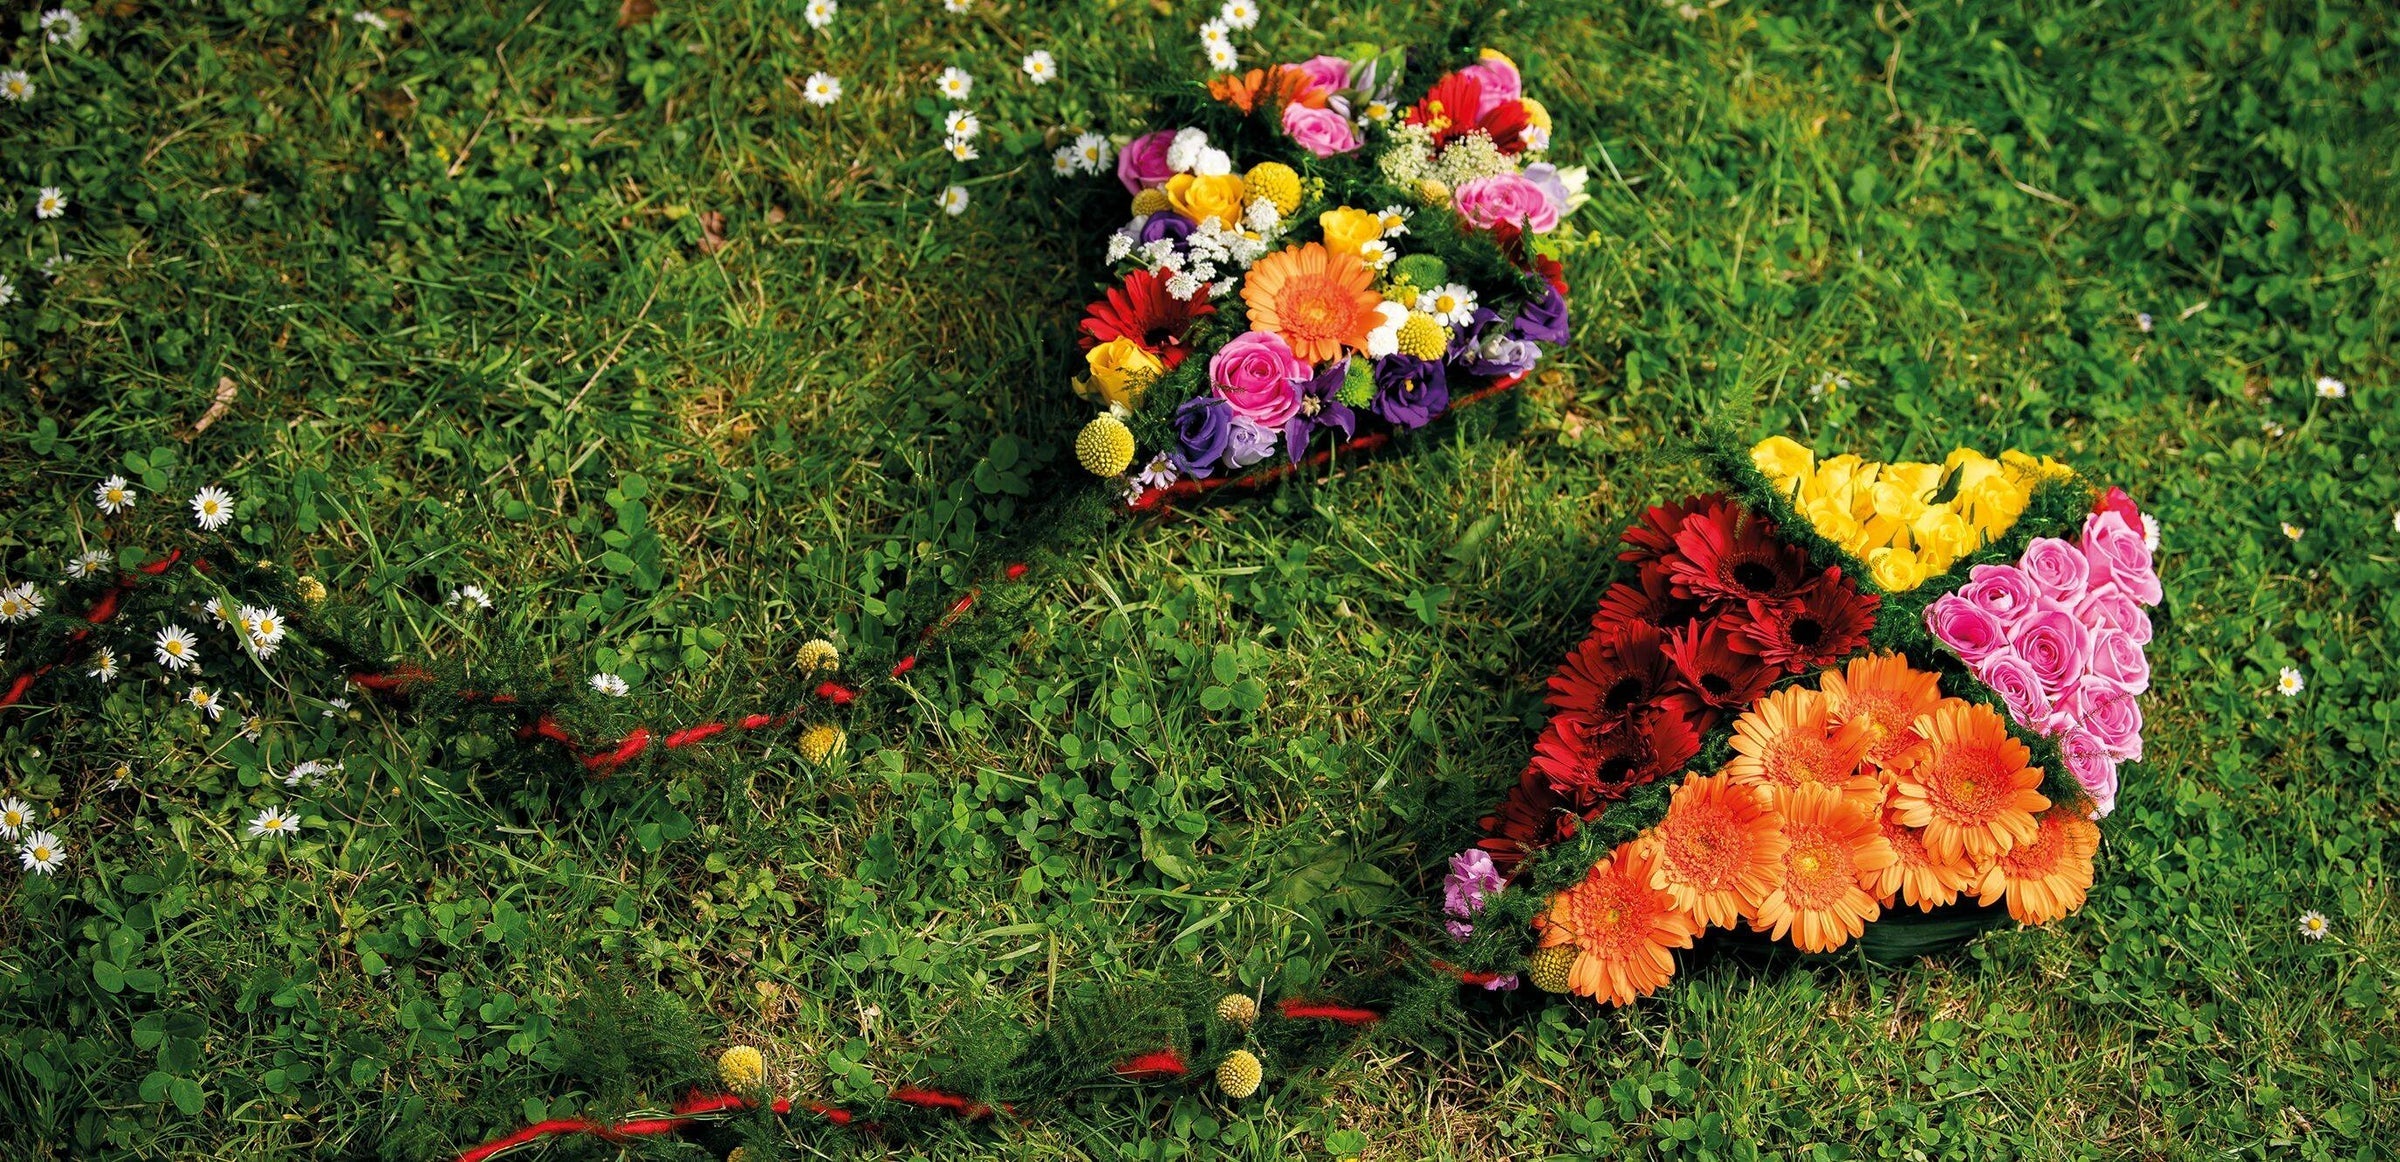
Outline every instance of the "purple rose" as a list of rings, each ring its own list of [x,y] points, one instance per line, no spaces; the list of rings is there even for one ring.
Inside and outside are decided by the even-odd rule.
[[[1285,106],[1282,119],[1284,129],[1296,142],[1319,158],[1331,157],[1356,150],[1361,144],[1354,127],[1346,116],[1330,108],[1312,108],[1296,101]]]
[[[2142,605],[2156,606],[2163,595],[2143,533],[2129,526],[2121,513],[2111,510],[2089,516],[2084,527],[2082,551],[2095,585],[2102,581],[2110,582]]]
[[[1445,929],[1454,940],[1465,941],[1473,935],[1472,919],[1482,910],[1487,896],[1498,893],[1505,887],[1506,878],[1499,873],[1487,852],[1477,848],[1472,848],[1450,858],[1443,886],[1444,898]]]
[[[2039,728],[2046,724],[2053,711],[2053,703],[2039,676],[2025,660],[2009,649],[1989,654],[1974,670],[1977,678],[2000,695],[2014,721],[2031,728]]]
[[[1377,359],[1374,372],[1377,389],[1372,405],[1377,414],[1388,423],[1403,429],[1418,429],[1448,408],[1449,398],[1445,365],[1439,361],[1420,360],[1404,354],[1396,354]]]
[[[1519,71],[1507,58],[1496,55],[1484,56],[1475,64],[1459,70],[1459,75],[1476,80],[1482,86],[1482,96],[1474,118],[1478,120],[1503,103],[1521,98],[1522,83]]]
[[[1138,243],[1146,244],[1163,238],[1173,240],[1177,251],[1186,249],[1186,239],[1196,228],[1196,224],[1190,219],[1172,211],[1162,210],[1148,215],[1143,221],[1136,238]]]
[[[1310,376],[1309,364],[1299,359],[1282,336],[1270,331],[1248,331],[1227,342],[1209,361],[1209,376],[1215,394],[1230,405],[1236,416],[1263,427],[1279,428],[1301,408],[1297,384]]]
[[[1272,456],[1280,441],[1280,430],[1262,425],[1237,414],[1230,425],[1229,442],[1225,457],[1225,464],[1232,469],[1245,468],[1264,461]]]
[[[2106,627],[2123,632],[2137,645],[2147,645],[2152,639],[2152,627],[2148,616],[2138,603],[2113,584],[2105,588],[2095,588],[2075,607],[2078,618],[2095,629]]]
[[[2091,732],[2076,729],[2061,737],[2060,744],[2066,767],[2081,787],[2094,801],[2093,819],[2103,818],[2112,811],[2118,784],[2117,761],[2109,756],[2106,746]]]
[[[2143,753],[2141,734],[2143,719],[2135,693],[2104,680],[2088,679],[2076,692],[2076,727],[2093,735],[2102,743],[2110,757],[2122,761],[2140,761]]]
[[[1954,593],[1939,598],[1926,608],[1925,619],[1929,631],[1963,660],[1972,665],[2009,646],[2007,630],[1999,618],[1989,611]]]
[[[1518,338],[1543,343],[1563,343],[1570,337],[1568,304],[1565,295],[1554,286],[1545,283],[1543,296],[1529,303],[1520,310],[1511,327],[1511,333]]]
[[[2089,670],[2093,674],[2105,679],[2132,694],[2144,693],[2149,687],[2150,671],[2142,648],[2121,630],[2103,627],[2091,631]]]
[[[1992,565],[1978,565],[1971,570],[1969,583],[1960,592],[1970,601],[1995,615],[2005,624],[2011,624],[2031,613],[2035,605],[2033,584],[2023,572],[2014,566]]]
[[[1504,224],[1519,226],[1530,233],[1546,233],[1556,228],[1560,219],[1560,204],[1554,203],[1543,189],[1519,173],[1505,172],[1467,181],[1453,192],[1453,208],[1471,225],[1488,231]]]
[[[1328,429],[1338,432],[1341,440],[1347,441],[1355,435],[1356,413],[1337,397],[1347,378],[1349,362],[1345,359],[1330,363],[1301,386],[1299,409],[1284,424],[1287,457],[1296,462],[1302,458],[1309,439],[1317,430]]]
[[[2071,605],[2080,600],[2087,590],[2088,566],[2083,553],[2075,546],[2059,538],[2036,538],[2028,544],[2018,566],[2033,584],[2037,594],[2047,595],[2064,605]]]
[[[1299,64],[1287,66],[1298,70],[1309,78],[1311,88],[1329,94],[1350,87],[1351,65],[1347,59],[1328,55],[1319,55]]]
[[[1204,478],[1211,475],[1230,445],[1233,414],[1229,405],[1213,394],[1187,400],[1178,408],[1173,421],[1177,446],[1170,459],[1185,477]]]
[[[2091,647],[2088,631],[2070,612],[2054,607],[2043,607],[2017,624],[2012,635],[2012,649],[2036,675],[2054,703],[2077,685],[2089,667]]]
[[[1119,151],[1117,162],[1118,177],[1129,194],[1137,194],[1144,188],[1164,185],[1173,172],[1167,161],[1168,150],[1177,132],[1170,129],[1155,131],[1134,139]]]

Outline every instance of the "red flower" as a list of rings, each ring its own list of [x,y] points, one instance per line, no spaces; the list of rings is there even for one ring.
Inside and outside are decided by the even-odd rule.
[[[1481,108],[1483,92],[1481,81],[1455,72],[1441,78],[1429,90],[1424,99],[1407,111],[1406,123],[1433,126],[1435,148],[1446,146],[1451,140],[1477,130],[1487,133],[1503,154],[1514,154],[1526,148],[1520,135],[1531,123],[1521,100],[1505,100],[1477,117],[1474,112]]]
[[[1809,579],[1805,552],[1780,539],[1771,523],[1730,505],[1696,514],[1684,520],[1675,535],[1675,552],[1663,558],[1677,595],[1708,601],[1742,602],[1753,599],[1779,599],[1791,596]]]
[[[2133,500],[2121,487],[2112,486],[2096,500],[2092,510],[2094,514],[2116,511],[2123,518],[2129,528],[2138,533],[2143,530],[2142,514]]]
[[[1633,723],[1642,712],[1664,699],[1672,699],[1678,712],[1699,709],[1679,691],[1674,668],[1664,652],[1665,634],[1653,625],[1629,623],[1595,631],[1570,653],[1558,672],[1549,679],[1546,702],[1562,711],[1591,720],[1599,730],[1611,730]]]
[[[1722,494],[1712,493],[1687,498],[1677,504],[1651,507],[1635,525],[1628,527],[1621,537],[1623,543],[1632,547],[1619,553],[1619,560],[1640,563],[1658,560],[1677,553],[1676,539],[1687,520],[1697,517],[1713,520],[1729,520],[1728,505]]]
[[[1686,687],[1708,706],[1738,710],[1759,699],[1778,675],[1776,671],[1756,657],[1737,652],[1732,646],[1735,628],[1729,619],[1719,618],[1695,623],[1671,634],[1666,649]]]
[[[1651,708],[1620,729],[1602,729],[1596,721],[1568,713],[1555,717],[1537,742],[1532,763],[1554,793],[1564,798],[1571,809],[1586,811],[1622,797],[1629,789],[1679,771],[1699,750],[1699,736],[1683,715],[1670,708]]]
[[[1649,625],[1671,630],[1686,624],[1700,613],[1697,603],[1675,596],[1663,570],[1654,562],[1645,566],[1635,583],[1614,583],[1602,598],[1593,619],[1595,629],[1608,633],[1624,625]]]
[[[1087,349],[1120,337],[1129,338],[1160,359],[1168,370],[1174,369],[1191,353],[1183,344],[1184,336],[1195,318],[1215,313],[1215,308],[1198,295],[1189,301],[1179,300],[1166,292],[1163,278],[1150,270],[1134,270],[1121,288],[1110,289],[1103,300],[1088,304],[1081,345]]]
[[[1489,854],[1498,870],[1511,875],[1522,858],[1534,852],[1573,835],[1581,820],[1562,797],[1553,792],[1539,769],[1529,765],[1493,812],[1478,821],[1484,836],[1476,845]]]
[[[1823,667],[1864,646],[1881,598],[1863,594],[1835,567],[1787,601],[1752,599],[1746,603],[1746,615],[1729,613],[1727,618],[1737,628],[1729,647],[1790,673]]]

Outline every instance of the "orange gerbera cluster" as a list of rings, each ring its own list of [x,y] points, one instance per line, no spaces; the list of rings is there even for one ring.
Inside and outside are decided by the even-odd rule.
[[[2046,922],[2079,909],[2092,882],[2098,827],[2081,813],[2053,806],[2037,789],[2043,776],[1995,710],[1941,695],[1936,675],[1914,669],[1897,655],[1875,655],[1821,673],[1816,689],[1794,685],[1760,700],[1736,719],[1732,758],[1716,775],[1689,777],[1677,787],[1660,822],[1604,859],[1583,882],[1557,895],[1541,922],[1543,947],[1574,947],[1566,982],[1573,991],[1619,1004],[1655,991],[1673,975],[1671,948],[1687,947],[1700,932],[1742,924],[1810,952],[1831,952],[1859,937],[1885,910],[1904,903],[1928,911],[1970,897],[1985,905],[2005,900],[2011,916],[2029,925]]]

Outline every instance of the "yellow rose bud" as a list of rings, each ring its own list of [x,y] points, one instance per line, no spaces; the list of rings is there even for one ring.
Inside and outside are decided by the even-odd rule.
[[[1751,451],[1752,462],[1769,480],[1786,487],[1813,472],[1815,457],[1810,449],[1784,436],[1773,436],[1755,445]]]
[[[1337,253],[1357,255],[1365,243],[1381,239],[1383,232],[1383,221],[1380,214],[1346,207],[1327,211],[1318,216],[1326,248]]]
[[[1869,553],[1868,560],[1870,571],[1876,582],[1887,590],[1896,592],[1914,589],[1923,582],[1927,574],[1922,564],[1912,550],[1904,548],[1881,548]]]
[[[1138,402],[1142,393],[1164,370],[1163,362],[1129,337],[1121,336],[1096,346],[1086,353],[1091,385],[1105,403],[1131,408]]]
[[[1169,179],[1166,188],[1169,205],[1177,212],[1199,224],[1215,217],[1222,226],[1233,227],[1241,223],[1245,206],[1245,186],[1242,178],[1234,175],[1203,176],[1191,174],[1178,174]]]

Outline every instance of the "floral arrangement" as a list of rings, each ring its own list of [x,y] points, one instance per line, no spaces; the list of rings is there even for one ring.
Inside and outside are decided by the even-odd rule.
[[[1962,448],[1937,465],[1826,458],[1780,436],[1746,448],[1719,440],[1712,452],[1729,490],[1651,509],[1624,533],[1620,577],[1603,595],[1590,632],[1547,683],[1552,715],[1519,779],[1445,876],[1444,925],[1461,961],[1504,989],[1522,976],[1541,988],[1625,1004],[1665,986],[1676,970],[1673,954],[1716,930],[1826,954],[1858,943],[1911,953],[1968,935],[2003,918],[2040,925],[2078,910],[2091,888],[2102,820],[2114,807],[2122,763],[2138,762],[2150,615],[2164,594],[2153,565],[2157,525],[2119,488],[2097,493],[2063,464],[2010,451],[1993,458]]]
[[[1488,49],[1403,100],[1415,59],[1405,50],[1363,49],[1217,77],[1173,111],[1179,124],[1134,136],[1112,154],[1061,156],[1060,172],[1114,172],[1131,215],[1106,243],[1112,281],[1081,320],[1087,368],[1074,387],[1102,410],[1075,438],[1077,461],[1096,476],[1120,478],[1131,504],[1158,503],[1164,490],[1199,491],[1238,475],[1302,462],[1320,440],[1339,446],[1373,425],[1392,432],[1421,428],[1478,393],[1513,384],[1568,334],[1567,296],[1555,233],[1586,197],[1584,172],[1545,162],[1552,121],[1509,58]]]

